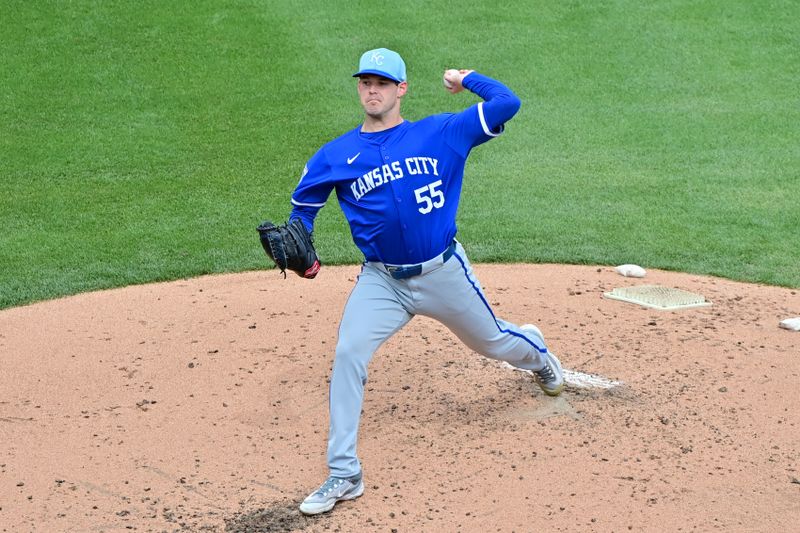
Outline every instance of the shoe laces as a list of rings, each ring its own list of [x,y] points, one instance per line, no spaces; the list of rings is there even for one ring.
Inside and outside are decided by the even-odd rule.
[[[542,369],[534,372],[539,378],[542,383],[548,383],[556,380],[556,376],[551,367],[549,361],[548,361]]]
[[[332,491],[346,481],[344,479],[333,477],[329,477],[318,490],[317,493],[326,496]]]

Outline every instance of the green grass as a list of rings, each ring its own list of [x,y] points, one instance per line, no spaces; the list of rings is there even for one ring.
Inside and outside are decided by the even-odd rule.
[[[458,228],[473,260],[612,264],[627,263],[800,288],[800,2],[743,0],[460,2],[456,15],[451,4],[414,1],[388,6],[372,2],[180,1],[0,1],[4,30],[0,35],[0,225],[0,308],[87,290],[209,273],[264,268],[268,265],[253,228],[263,219],[284,220],[290,211],[288,200],[304,163],[322,143],[357,125],[361,116],[351,75],[361,51],[381,45],[401,51],[409,67],[410,87],[403,114],[413,121],[435,112],[456,111],[475,101],[474,95],[450,96],[440,88],[441,71],[447,67],[471,67],[503,80],[521,96],[524,105],[503,136],[475,150],[467,167]],[[317,221],[317,242],[325,264],[350,263],[361,259],[333,196]]]

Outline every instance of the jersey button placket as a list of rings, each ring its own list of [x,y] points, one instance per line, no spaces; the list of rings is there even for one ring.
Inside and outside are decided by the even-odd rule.
[[[400,212],[399,204],[401,204],[402,200],[401,196],[398,194],[399,190],[395,188],[393,181],[390,181],[389,185],[390,185],[395,193],[394,198],[395,202],[398,212]],[[382,156],[387,165],[390,158],[387,147],[385,145],[381,145],[380,152]],[[405,241],[404,233],[401,232],[399,236],[404,243]],[[401,226],[403,230],[407,229],[407,225],[401,222]],[[413,251],[409,248],[408,252],[410,255]]]
[[[390,158],[388,151],[385,145],[381,145],[380,150],[383,159],[386,165],[387,164]],[[400,203],[401,201],[401,197],[395,194],[394,198],[396,203]],[[391,183],[390,181],[390,186],[392,186]]]

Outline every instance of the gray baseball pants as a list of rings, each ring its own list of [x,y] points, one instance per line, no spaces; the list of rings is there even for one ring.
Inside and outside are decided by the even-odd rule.
[[[366,262],[343,311],[330,386],[330,422],[328,448],[328,463],[331,476],[347,478],[360,474],[361,466],[356,454],[358,431],[369,362],[380,345],[417,315],[429,316],[444,324],[469,348],[484,356],[507,362],[516,367],[529,370],[539,370],[545,365],[543,356],[547,350],[542,338],[528,331],[524,332],[516,325],[495,317],[461,245],[457,243],[453,257],[423,274],[405,279],[394,279],[382,263]]]

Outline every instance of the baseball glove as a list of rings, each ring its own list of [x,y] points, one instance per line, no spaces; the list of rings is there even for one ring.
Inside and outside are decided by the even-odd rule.
[[[272,222],[266,221],[260,224],[257,228],[262,246],[269,257],[274,261],[286,278],[286,269],[296,272],[299,276],[310,279],[314,278],[319,271],[321,266],[313,244],[312,236],[300,219],[296,218],[280,226],[276,226]]]

